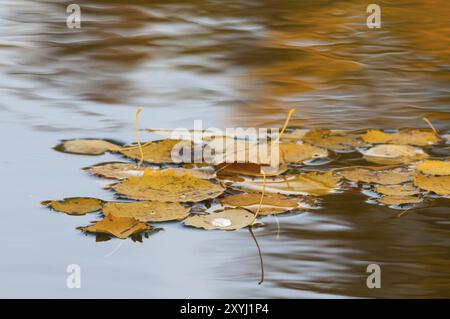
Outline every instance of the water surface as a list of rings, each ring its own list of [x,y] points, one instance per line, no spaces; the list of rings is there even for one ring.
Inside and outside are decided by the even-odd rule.
[[[450,226],[449,201],[443,199],[426,208],[412,212],[401,218],[391,218],[399,212],[365,203],[366,197],[357,192],[327,196],[322,201],[323,209],[279,217],[279,239],[275,218],[265,218],[265,227],[254,230],[262,249],[266,268],[266,281],[259,287],[259,260],[255,246],[247,230],[232,232],[207,232],[186,228],[176,223],[163,223],[164,230],[139,243],[115,240],[100,242],[75,230],[77,226],[86,225],[98,216],[71,217],[50,212],[39,205],[42,199],[87,196],[112,199],[112,193],[101,189],[104,183],[80,171],[81,167],[115,159],[112,155],[85,157],[53,152],[52,147],[64,138],[108,138],[126,142],[134,141],[133,115],[135,106],[142,106],[141,127],[165,128],[192,127],[195,119],[202,119],[204,127],[281,126],[289,108],[298,109],[291,126],[341,129],[427,127],[421,118],[427,116],[440,131],[450,130],[450,40],[449,1],[379,1],[382,11],[382,29],[371,30],[366,27],[366,4],[360,1],[136,1],[78,1],[82,9],[82,29],[66,28],[66,6],[59,1],[3,0],[0,9],[0,129],[4,143],[0,155],[2,183],[0,297],[147,297],[151,298],[188,297],[278,297],[299,298],[324,297],[450,297]],[[366,288],[366,266],[376,262],[382,266],[382,289]],[[82,268],[82,289],[66,288],[66,267],[74,262]]]

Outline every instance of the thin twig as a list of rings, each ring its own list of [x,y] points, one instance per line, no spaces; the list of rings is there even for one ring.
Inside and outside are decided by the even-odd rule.
[[[261,250],[255,235],[254,234],[252,228],[252,226],[250,226],[249,229],[249,231],[252,237],[253,238],[257,248],[260,260],[260,264],[261,274],[260,280],[257,285],[261,285],[264,281],[264,265]]]

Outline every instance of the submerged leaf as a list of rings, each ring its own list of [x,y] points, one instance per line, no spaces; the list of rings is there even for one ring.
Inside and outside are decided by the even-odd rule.
[[[145,170],[144,176],[140,177],[131,177],[124,181],[113,186],[113,189],[119,194],[131,199],[142,200],[155,200],[165,202],[197,202],[214,198],[225,192],[223,187],[208,180],[196,178],[189,173],[181,174],[175,170],[171,169],[163,170]]]
[[[131,217],[143,222],[160,222],[176,220],[181,220],[187,217],[190,208],[177,203],[167,203],[156,201],[142,201],[138,202],[108,202],[102,210],[104,215],[112,215],[116,217]]]
[[[450,195],[450,175],[442,176],[438,176],[426,175],[419,173],[414,179],[414,184],[418,187],[427,191],[433,192],[439,195]]]
[[[324,158],[328,157],[328,151],[325,149],[310,145],[305,143],[301,144],[297,143],[283,143],[285,144],[280,144],[280,148],[285,162],[290,163],[299,163],[315,159]]]
[[[350,133],[338,131],[324,130],[312,130],[304,135],[303,141],[313,145],[317,146],[338,152],[349,152],[353,151],[357,147],[361,147],[365,145],[358,135]]]
[[[416,165],[416,170],[417,170],[425,174],[434,175],[450,175],[450,161],[429,160],[425,160],[425,161]]]
[[[79,140],[68,140],[58,145],[55,149],[62,152],[75,154],[88,155],[101,155],[108,151],[114,151],[121,148],[121,146],[112,143],[104,140],[88,139],[81,139]]]
[[[379,164],[398,164],[407,163],[420,160],[429,156],[422,149],[406,145],[382,144],[371,148],[363,152],[364,157],[367,161]]]
[[[103,207],[104,203],[102,200],[94,198],[82,197],[77,197],[75,198],[67,198],[61,201],[44,201],[40,204],[50,207],[56,211],[65,213],[69,215],[84,215],[92,212],[99,211]]]
[[[407,196],[383,196],[385,197],[378,198],[377,201],[385,205],[398,205],[411,204],[420,203],[421,199],[417,197]]]
[[[124,239],[132,235],[151,229],[152,227],[133,218],[127,217],[117,217],[113,215],[108,215],[98,222],[90,226],[80,227],[79,229],[86,232],[97,233],[109,234],[121,239]]]
[[[403,183],[407,181],[411,181],[415,174],[414,171],[401,168],[385,170],[378,170],[366,168],[358,168],[352,169],[345,170],[341,172],[342,176],[346,179],[355,182],[361,182],[378,184],[385,185],[391,185]]]
[[[221,212],[204,215],[197,215],[186,218],[183,222],[185,225],[194,227],[199,228],[203,228],[209,230],[217,229],[226,230],[234,230],[246,227],[252,224],[254,219],[255,215],[246,210],[242,209],[227,209]]]
[[[439,141],[438,137],[433,131],[416,129],[402,129],[395,133],[386,133],[382,131],[378,130],[370,130],[361,136],[363,140],[369,143],[378,144],[393,144],[408,145],[425,146],[433,144]]]
[[[192,162],[192,144],[190,141],[170,140],[161,140],[148,143],[142,145],[143,158],[144,162],[157,164],[166,163],[171,163]],[[141,160],[141,152],[139,146],[134,146],[130,147],[125,147],[116,151],[129,158],[137,160]]]
[[[299,199],[291,198],[278,194],[268,194],[263,197],[261,208],[258,213],[258,215],[266,215],[283,213],[288,211],[305,207]],[[255,213],[257,212],[260,205],[261,199],[261,194],[253,193],[245,193],[243,194],[239,194],[227,196],[220,201],[223,206],[238,207],[243,207]]]
[[[265,193],[275,193],[289,195],[309,195],[318,196],[325,195],[337,189],[339,185],[339,177],[330,172],[308,172],[304,174],[292,175],[284,176],[284,178],[272,178],[266,180]],[[263,190],[264,186],[263,181],[250,181],[232,183],[230,187],[233,188],[259,192]]]
[[[385,195],[392,196],[410,196],[419,194],[419,190],[412,185],[408,184],[406,185],[379,185],[375,187],[375,191],[378,193]]]

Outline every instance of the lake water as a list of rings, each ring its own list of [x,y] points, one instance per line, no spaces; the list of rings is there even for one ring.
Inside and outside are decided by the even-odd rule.
[[[428,127],[421,119],[424,115],[442,132],[450,130],[450,5],[448,1],[378,1],[382,11],[382,29],[367,29],[366,4],[360,1],[136,1],[77,1],[82,11],[82,29],[66,28],[66,6],[55,0],[39,1],[3,0],[0,6],[0,134],[4,138],[0,159],[2,186],[0,273],[0,297],[80,298],[84,297],[163,298],[230,298],[285,297],[289,298],[358,297],[450,297],[450,217],[448,200],[439,200],[427,207],[394,219],[398,211],[365,203],[366,197],[358,192],[330,195],[322,199],[322,209],[279,217],[279,238],[276,220],[271,217],[263,219],[265,226],[254,230],[263,254],[266,275],[264,284],[258,285],[260,270],[258,252],[247,229],[231,232],[194,230],[173,222],[161,224],[164,229],[139,243],[117,240],[98,242],[74,229],[98,218],[92,215],[75,217],[50,212],[39,204],[40,200],[79,196],[89,196],[112,200],[113,194],[102,189],[104,182],[87,175],[79,168],[116,159],[112,154],[99,157],[77,156],[55,152],[52,147],[64,138],[109,138],[127,143],[134,141],[134,109],[142,106],[141,128],[192,128],[194,120],[203,120],[204,127],[281,127],[290,107],[297,110],[290,126],[339,129]],[[380,264],[382,271],[382,289],[368,289],[366,285],[366,266],[371,263]],[[82,272],[82,289],[68,289],[66,284],[68,264],[79,264]],[[450,155],[448,147],[442,154]]]

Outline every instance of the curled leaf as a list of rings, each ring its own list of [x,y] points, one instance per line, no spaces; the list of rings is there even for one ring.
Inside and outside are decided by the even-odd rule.
[[[418,187],[424,190],[433,192],[439,195],[450,195],[450,175],[440,176],[427,175],[420,173],[414,178],[414,184]]]
[[[423,161],[423,162],[416,165],[416,170],[417,170],[422,173],[432,175],[450,175],[450,161],[428,160]]]
[[[420,160],[429,156],[422,149],[406,145],[382,144],[371,148],[363,152],[364,157],[367,161],[379,164],[396,164],[407,163]]]
[[[225,191],[223,187],[208,180],[198,178],[193,176],[189,173],[185,173],[181,174],[173,169],[167,169],[163,170],[145,170],[145,174],[141,177],[131,177],[124,181],[113,186],[113,189],[119,194],[129,199],[142,200],[153,200],[165,202],[197,202],[217,197]]]
[[[108,215],[98,222],[90,226],[83,227],[79,227],[79,229],[86,232],[107,234],[112,235],[120,239],[124,239],[132,235],[146,231],[151,229],[152,227],[133,218],[129,217],[117,217],[113,215]]]
[[[120,146],[104,140],[88,139],[78,139],[74,140],[67,140],[55,147],[55,149],[62,152],[67,153],[86,155],[101,155],[108,151],[114,151],[121,148]]]
[[[187,217],[190,208],[177,203],[167,203],[156,201],[141,201],[139,202],[109,202],[103,207],[102,211],[104,215],[112,215],[116,217],[131,217],[143,222],[160,222],[176,220],[181,220]]]
[[[361,182],[377,184],[386,185],[393,185],[411,181],[415,174],[415,172],[411,170],[400,168],[384,170],[378,170],[366,168],[357,168],[355,169],[351,169],[345,170],[341,172],[342,176],[346,179],[355,182]]]
[[[402,129],[397,132],[393,133],[386,133],[382,131],[378,130],[370,130],[361,136],[364,141],[368,143],[379,144],[393,144],[408,145],[425,146],[433,144],[438,142],[439,140],[438,136],[434,132],[429,130],[411,129]]]
[[[197,215],[186,218],[183,222],[185,225],[194,227],[199,228],[203,228],[209,230],[219,229],[224,230],[234,230],[246,227],[252,224],[254,219],[254,215],[248,211],[243,209],[227,209],[221,212],[204,215]]]
[[[75,197],[73,198],[67,198],[60,201],[43,201],[41,204],[51,208],[56,211],[68,214],[69,215],[84,215],[92,212],[99,211],[103,207],[104,203],[102,200],[94,198],[82,197]]]

